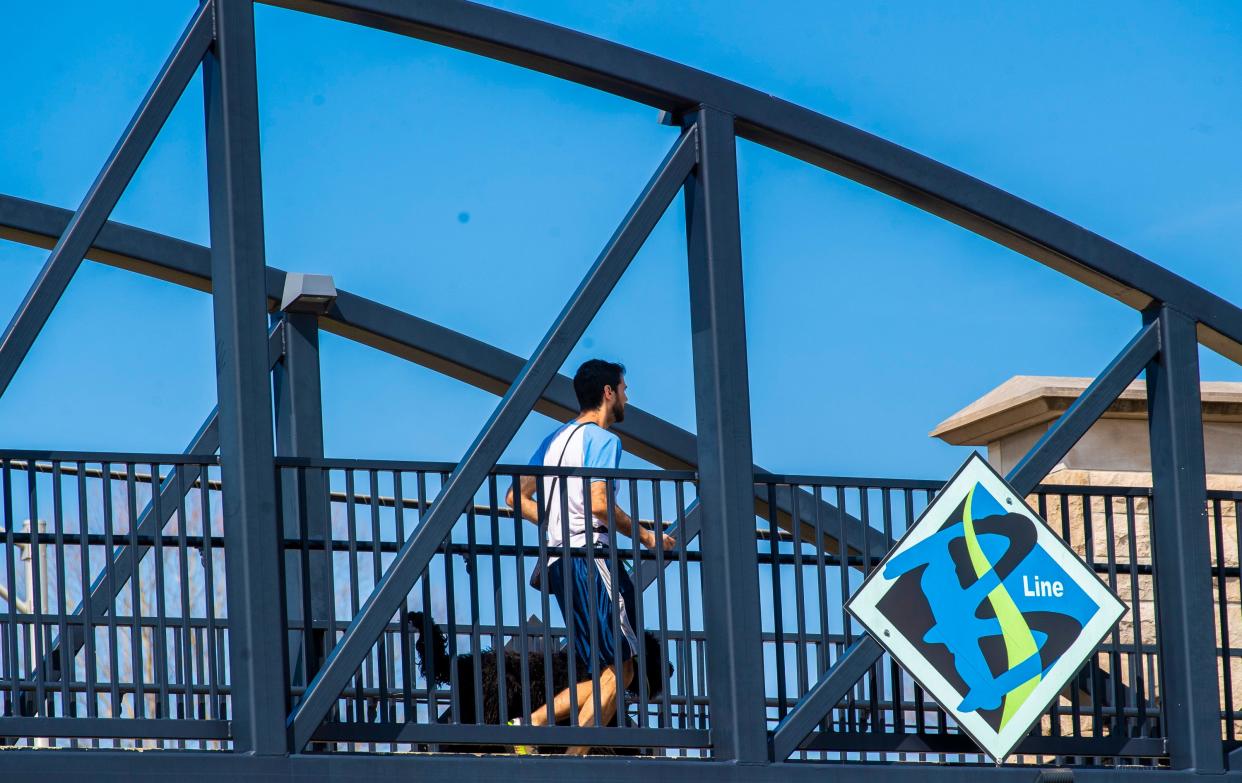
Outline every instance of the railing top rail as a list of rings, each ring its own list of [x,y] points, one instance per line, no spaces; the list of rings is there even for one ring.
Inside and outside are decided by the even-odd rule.
[[[1139,487],[1089,485],[1042,484],[1035,487],[1031,494],[1080,496],[1138,497],[1150,497],[1152,493],[1152,487]]]
[[[945,482],[940,480],[836,476],[824,476],[804,474],[782,474],[755,472],[755,485],[768,485],[768,484],[852,488],[905,489],[923,489],[935,491],[941,489]]]
[[[693,481],[697,479],[697,472],[654,469],[611,469],[554,467],[508,464],[497,464],[492,470],[493,474],[503,476],[552,476],[676,481]],[[357,459],[353,458],[303,458],[279,457],[274,461],[278,467],[295,468],[313,468],[351,470],[371,470],[408,472],[451,473],[457,468],[457,463],[447,462]]]
[[[215,455],[177,453],[113,452],[0,449],[0,460],[6,461],[49,462],[114,463],[176,465],[180,464],[195,465],[214,465],[219,463],[219,457]]]

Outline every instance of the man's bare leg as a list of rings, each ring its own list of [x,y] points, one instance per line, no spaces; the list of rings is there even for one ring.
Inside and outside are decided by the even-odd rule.
[[[609,666],[600,674],[600,726],[607,726],[616,714],[618,690],[615,673],[615,666]],[[577,726],[590,726],[594,718],[594,705],[591,688],[587,692],[587,699],[579,702],[582,706],[577,721]],[[623,663],[622,674],[626,687],[631,682],[634,672],[634,663],[632,658]],[[568,749],[568,755],[583,756],[590,752],[590,746],[576,746]],[[591,686],[591,682],[587,681],[586,685]]]
[[[575,692],[576,702],[579,706],[591,700],[593,691],[593,684],[590,679],[573,686],[569,686],[557,694],[554,698],[553,703],[554,721],[559,722],[569,716],[574,702],[571,699],[571,692]],[[542,726],[547,724],[547,704],[531,711],[530,726]],[[611,667],[605,671],[612,672]]]

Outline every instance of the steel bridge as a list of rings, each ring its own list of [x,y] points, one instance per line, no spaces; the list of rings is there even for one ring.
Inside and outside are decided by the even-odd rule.
[[[275,5],[450,46],[658,107],[681,133],[532,355],[522,358],[345,290],[315,308],[280,303],[298,279],[264,261],[253,0],[206,0],[198,9],[76,212],[0,195],[0,237],[52,250],[0,341],[0,393],[4,392],[84,258],[212,294],[219,402],[183,454],[0,451],[0,512],[5,560],[0,570],[0,768],[7,779],[352,780],[375,777],[780,780],[898,778],[931,782],[980,775],[1029,781],[1052,767],[1086,779],[1242,775],[1242,710],[1233,692],[1242,652],[1228,643],[1239,623],[1238,493],[1206,492],[1198,365],[1199,344],[1242,361],[1242,310],[1144,258],[1003,191],[877,137],[744,86],[613,43],[461,0],[274,0]],[[1133,307],[1137,334],[1007,477],[1132,607],[1132,628],[1113,632],[1006,765],[990,764],[946,714],[845,615],[841,605],[941,486],[936,482],[770,474],[752,463],[735,149],[739,136],[853,180],[965,227]],[[657,470],[561,471],[566,482],[605,479],[632,514],[677,532],[674,551],[611,548],[608,568],[634,570],[642,623],[656,641],[639,659],[658,673],[626,696],[614,725],[505,726],[548,700],[530,678],[573,634],[527,576],[548,545],[503,503],[512,481],[549,470],[496,464],[531,409],[565,420],[577,413],[570,382],[557,371],[676,194],[685,193],[697,433],[632,408],[618,430],[626,447]],[[319,384],[319,330],[326,330],[497,394],[501,402],[458,464],[325,459]],[[174,105],[200,66],[204,75],[211,246],[206,248],[107,220]],[[1153,486],[1129,490],[1039,485],[1045,476],[1132,380],[1146,370]],[[519,668],[517,695],[497,689],[499,721],[484,716],[486,666]],[[441,683],[416,664],[432,657],[433,624],[462,663]],[[495,754],[514,743],[597,748],[589,758]]]

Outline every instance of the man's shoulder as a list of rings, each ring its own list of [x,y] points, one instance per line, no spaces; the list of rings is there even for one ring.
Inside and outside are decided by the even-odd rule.
[[[584,436],[590,439],[603,444],[608,444],[613,443],[620,444],[620,439],[617,434],[594,423],[590,423],[589,425],[583,428]]]

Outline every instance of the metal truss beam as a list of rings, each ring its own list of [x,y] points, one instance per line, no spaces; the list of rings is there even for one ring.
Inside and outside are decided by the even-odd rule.
[[[1140,330],[1039,440],[1005,478],[1021,496],[1029,495],[1049,472],[1081,438],[1126,388],[1161,352],[1161,332],[1159,323],[1153,318]],[[851,647],[798,702],[772,733],[770,744],[773,760],[782,761],[802,745],[812,730],[849,690],[883,655],[885,649],[867,633]],[[1209,573],[1205,562],[1204,573]]]
[[[754,481],[735,139],[732,116],[704,106],[691,115],[699,136],[699,163],[687,183],[685,199],[691,326],[699,457],[698,501],[711,532],[701,537],[703,593],[713,597],[702,604],[708,649],[718,653],[707,656],[708,695],[712,706],[712,740],[714,757],[744,763],[760,763],[768,757],[757,552],[754,540]]]
[[[1010,472],[1006,480],[1023,496],[1030,494],[1041,481],[1070,450],[1158,353],[1160,349],[1160,339],[1158,323],[1147,323],[1045,433]]]
[[[399,0],[263,0],[270,4],[396,33],[504,61],[676,113],[688,111],[703,103],[735,116],[737,135],[836,173],[950,221],[1012,249],[1140,310],[1157,300],[1196,317],[1201,343],[1242,363],[1242,309],[1141,256],[1026,201],[943,164],[841,122],[760,91],[675,62],[582,33],[463,0],[410,3]]]
[[[166,61],[77,210],[59,237],[48,258],[0,339],[0,396],[4,393],[100,231],[198,67],[213,39],[212,6],[210,0],[199,7]]]
[[[324,458],[322,402],[318,320],[312,312],[284,312],[277,321],[285,350],[284,360],[273,367],[276,449],[277,457]],[[326,625],[329,617],[329,599],[320,588],[329,582],[328,552],[321,548],[305,553],[294,550],[284,552],[284,578],[287,616],[290,621],[305,621],[306,628],[288,633],[291,681],[293,685],[304,685],[315,674],[328,646]],[[303,471],[281,471],[282,534],[288,539],[304,538],[314,543],[331,539],[328,508],[318,500],[327,496],[327,480],[324,471],[311,469]]]
[[[1216,774],[1223,770],[1220,700],[1210,535],[1206,511],[1206,474],[1198,356],[1193,319],[1167,305],[1144,314],[1159,327],[1161,351],[1147,369],[1148,420],[1153,484],[1151,507],[1151,545],[1154,560],[1161,698],[1171,766]]]
[[[203,61],[208,193],[217,395],[219,411],[221,498],[225,542],[229,633],[229,675],[232,687],[231,725],[235,751],[259,755],[285,754],[288,749],[284,723],[289,695],[282,577],[283,539],[278,528],[272,431],[273,413],[269,344],[254,19],[253,0],[214,0],[216,39]]]
[[[392,616],[396,612],[452,526],[557,372],[677,193],[695,164],[696,131],[692,128],[683,133],[606,246],[444,486],[424,520],[414,534],[407,540],[339,641],[291,715],[289,725],[295,752],[304,748]]]

